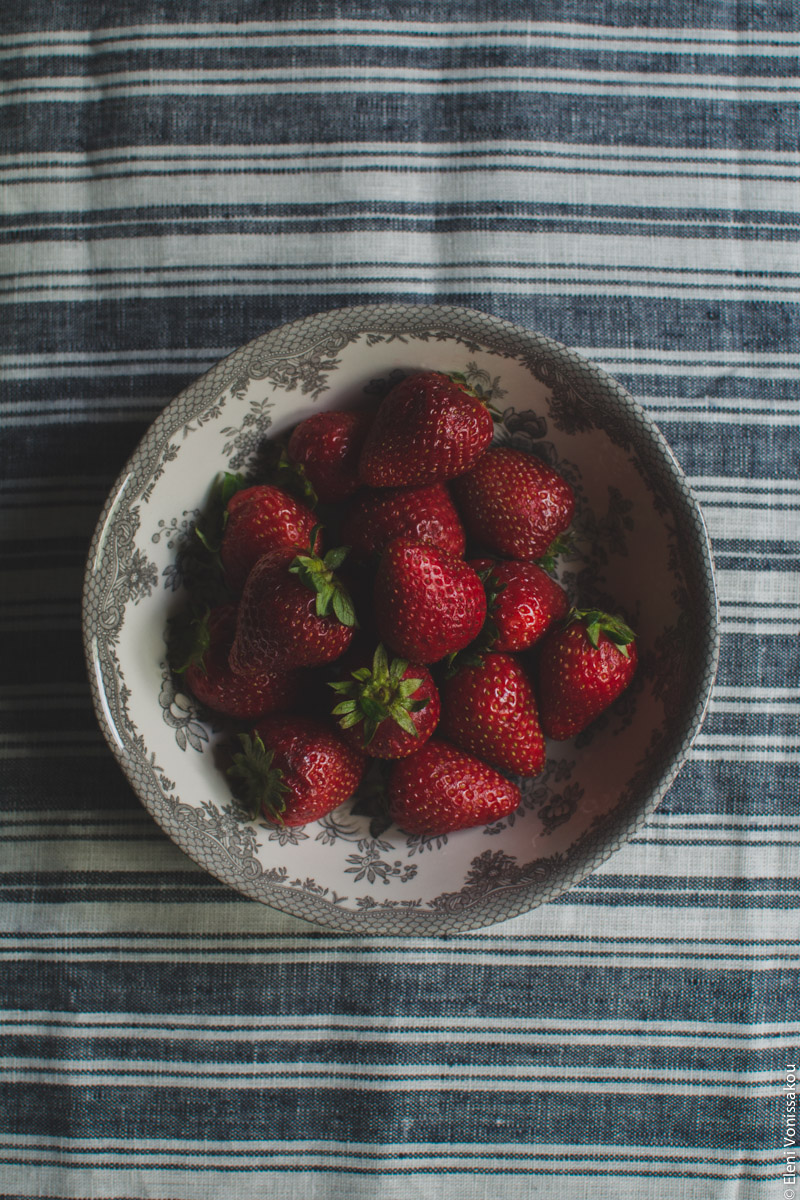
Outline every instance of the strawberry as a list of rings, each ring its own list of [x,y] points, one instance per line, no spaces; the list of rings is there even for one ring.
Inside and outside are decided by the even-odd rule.
[[[493,419],[482,401],[445,374],[429,371],[409,376],[393,388],[380,404],[363,446],[359,463],[361,481],[372,487],[410,486],[450,479],[466,471],[485,450],[493,436]]]
[[[358,474],[358,463],[364,439],[372,419],[372,413],[365,410],[332,410],[316,413],[299,423],[291,433],[287,446],[287,459],[296,467],[300,467],[320,501],[328,503],[338,502],[355,492],[360,485]]]
[[[269,668],[288,668],[319,665],[333,661],[343,653],[351,641],[356,619],[351,599],[335,573],[346,551],[330,550],[323,559],[311,551],[294,546],[262,555],[248,576],[239,606],[236,632],[230,654],[230,665],[235,672],[249,674]]]
[[[229,664],[229,655],[236,628],[236,607],[231,604],[219,606],[192,622],[195,643],[188,661],[183,668],[186,685],[195,698],[215,712],[241,719],[253,719],[292,705],[299,695],[299,676],[294,672],[269,668],[251,676],[244,677],[233,672]]]
[[[527,649],[539,640],[552,622],[566,615],[569,608],[569,600],[563,588],[536,563],[513,560],[476,559],[469,562],[483,578],[488,594],[487,641],[495,651],[512,652]]]
[[[493,447],[480,457],[471,469],[452,483],[453,495],[468,534],[491,551],[507,558],[533,560],[543,557],[553,542],[570,524],[574,509],[574,495],[568,482],[552,468],[539,459],[508,447]]]
[[[465,536],[462,524],[446,486],[442,482],[409,488],[365,489],[354,498],[342,521],[341,540],[348,545],[355,557],[366,559],[377,556],[392,539],[405,535],[436,545],[458,557],[464,556]]]
[[[376,574],[374,592],[376,626],[381,640],[400,656],[414,662],[428,663],[437,661],[466,647],[480,631],[486,615],[486,596],[480,577],[467,563],[444,550],[409,537],[400,537],[389,543],[383,552]]]
[[[242,752],[235,755],[229,773],[236,780],[250,818],[254,820],[260,815],[273,824],[281,826],[300,826],[321,818],[344,802],[353,794],[363,775],[365,759],[359,752],[348,746],[326,722],[305,716],[274,714],[260,721],[250,735],[241,735]]]
[[[270,551],[307,544],[316,519],[310,509],[280,489],[268,484],[259,484],[236,492],[228,502],[220,553],[227,583],[237,593],[241,591],[249,572],[261,555]],[[321,541],[314,546],[318,551],[321,547]]]
[[[460,748],[479,757],[489,764],[519,775],[536,776],[543,770],[545,759],[545,744],[539,721],[533,686],[519,661],[511,655],[503,653],[488,653],[475,665],[465,665],[443,682],[441,689],[442,711],[439,732]]]
[[[479,759],[437,737],[432,737],[416,753],[393,764],[387,787],[390,817],[401,829],[410,834],[439,835],[494,821],[515,811],[521,802],[521,794],[517,785]]]
[[[332,710],[332,715],[338,717],[344,739],[372,757],[387,758],[403,757],[415,752],[433,732],[439,719],[440,707],[439,695],[430,673],[423,664],[410,664],[400,657],[389,660],[384,646],[380,643],[375,650],[371,666],[363,665],[351,672],[349,679],[331,683],[330,687],[343,698]]]
[[[637,652],[634,633],[621,619],[595,610],[572,609],[564,621],[551,627],[540,643],[537,664],[540,717],[545,736],[559,741],[569,739],[584,729],[613,702],[630,683],[637,667]]]

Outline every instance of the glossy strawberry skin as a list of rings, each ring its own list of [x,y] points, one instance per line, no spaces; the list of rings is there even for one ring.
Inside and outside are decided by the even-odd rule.
[[[235,492],[228,504],[226,522],[220,551],[226,582],[237,593],[241,592],[248,574],[259,558],[267,552],[300,545],[308,545],[316,520],[311,510],[278,488],[264,483]]]
[[[387,789],[390,817],[401,829],[410,834],[425,835],[439,835],[496,821],[516,810],[522,800],[519,788],[485,763],[435,735],[414,755],[397,761],[393,766]]]
[[[359,472],[362,482],[373,487],[412,486],[451,479],[467,470],[485,450],[493,436],[493,421],[485,406],[446,375],[436,372],[421,372],[402,381],[382,400],[363,447],[359,464]]]
[[[486,595],[479,576],[468,564],[443,550],[408,537],[394,539],[384,550],[376,574],[374,593],[376,626],[381,640],[397,654],[411,661],[426,663],[435,662],[467,646],[481,630],[486,614]]]
[[[320,500],[327,503],[335,503],[353,494],[359,488],[358,464],[364,440],[374,415],[366,410],[330,410],[313,414],[297,425],[290,436],[287,447],[289,461],[302,467],[306,476]]]
[[[215,712],[243,720],[255,719],[281,709],[289,709],[298,699],[300,688],[299,675],[295,672],[269,668],[252,676],[242,676],[233,672],[229,663],[229,656],[236,629],[236,606],[223,604],[209,613],[208,624],[210,642],[201,663],[192,663],[186,668],[185,677],[187,686],[196,699]]]
[[[558,535],[569,527],[574,511],[574,495],[568,481],[539,459],[508,447],[491,447],[468,472],[453,481],[452,488],[454,499],[468,534],[487,549],[504,557],[522,560],[534,560],[542,557]]]
[[[612,704],[630,683],[637,668],[638,656],[635,641],[627,645],[627,658],[604,633],[600,633],[597,647],[592,644],[582,620],[553,626],[541,641],[538,651],[537,670],[540,720],[546,737],[559,741],[566,740],[581,732]]]
[[[439,728],[440,734],[467,752],[475,755],[491,765],[524,776],[536,776],[542,771],[545,761],[545,743],[539,720],[534,688],[518,659],[506,653],[490,653],[483,656],[479,664],[463,666],[441,685],[442,711]]]
[[[436,546],[457,557],[463,557],[465,546],[465,533],[447,487],[442,482],[407,488],[365,489],[354,498],[342,521],[341,540],[349,546],[353,555],[364,560],[377,556],[389,542],[400,536],[409,536]]]
[[[513,560],[478,559],[469,561],[476,571],[488,573],[484,580],[490,593],[496,590],[497,594],[490,604],[489,618],[493,625],[494,638],[491,649],[503,652],[516,652],[530,648],[541,638],[552,623],[566,615],[569,608],[569,600],[563,588],[536,563]]]
[[[302,549],[298,547],[290,547],[263,555],[248,575],[239,605],[236,633],[230,655],[230,667],[239,674],[249,674],[267,669],[287,669],[321,665],[334,661],[346,650],[353,636],[353,627],[343,624],[333,615],[317,616],[315,595],[289,569]]]
[[[325,816],[349,798],[359,785],[366,761],[362,755],[345,744],[336,732],[326,723],[310,717],[281,714],[274,714],[257,723],[255,730],[267,749],[273,751],[272,766],[280,771],[288,791],[284,796],[285,806],[278,821],[268,810],[261,813],[269,822],[290,826],[301,826]]]

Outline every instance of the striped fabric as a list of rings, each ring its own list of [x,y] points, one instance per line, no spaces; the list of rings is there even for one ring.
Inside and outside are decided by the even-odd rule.
[[[800,1057],[798,994],[798,713],[800,709],[800,322],[799,10],[776,2],[442,0],[438,3],[109,0],[2,2],[0,165],[2,184],[2,630],[2,1035],[0,1050],[0,1195],[146,1200],[442,1200],[794,1198],[791,1067]],[[92,713],[79,638],[80,581],[88,542],[108,488],[150,421],[173,395],[227,352],[274,325],[327,308],[394,299],[457,303],[492,312],[571,345],[622,381],[658,421],[702,503],[715,547],[723,626],[719,684],[690,761],[643,833],[562,899],[515,920],[451,938],[369,941],[334,935],[240,898],[186,860],[138,805],[101,738]]]

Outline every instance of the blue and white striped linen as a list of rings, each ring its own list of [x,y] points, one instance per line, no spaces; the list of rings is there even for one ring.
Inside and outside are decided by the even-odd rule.
[[[2,1003],[0,1069],[0,1196],[172,1200],[352,1200],[361,1196],[442,1200],[792,1198],[786,1070],[800,1055],[798,1002],[800,581],[800,303],[800,14],[793,5],[715,2],[519,4],[519,0],[384,3],[116,2],[4,3],[0,49],[2,524]],[[466,935],[370,942],[328,933],[240,898],[186,860],[139,807],[107,750],[92,715],[79,638],[79,588],[88,541],[108,488],[149,422],[176,392],[230,350],[276,324],[329,307],[393,299],[454,302],[490,311],[571,345],[618,377],[656,418],[695,488],[713,536],[721,601],[723,654],[710,712],[689,762],[645,831],[569,894],[529,915]]]

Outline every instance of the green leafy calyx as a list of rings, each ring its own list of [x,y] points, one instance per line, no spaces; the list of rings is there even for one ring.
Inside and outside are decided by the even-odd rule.
[[[246,482],[243,476],[236,473],[222,472],[215,479],[212,485],[204,512],[196,527],[196,534],[203,546],[213,555],[218,555],[222,544],[222,540],[228,517],[228,504],[233,495],[245,487]]]
[[[594,609],[582,610],[573,608],[567,616],[566,620],[568,624],[578,621],[583,623],[587,637],[594,648],[598,647],[601,633],[609,640],[624,657],[629,657],[628,647],[636,640],[636,633],[619,617]]]
[[[535,560],[537,565],[546,571],[551,572],[555,569],[557,558],[561,555],[570,553],[574,548],[574,539],[571,532],[567,531],[559,535],[552,541],[543,555]]]
[[[329,684],[343,698],[332,708],[332,714],[338,718],[341,729],[347,729],[363,722],[362,738],[364,745],[369,745],[383,721],[392,720],[403,730],[413,736],[419,736],[411,714],[425,708],[429,702],[427,698],[414,700],[414,695],[423,682],[422,677],[404,678],[409,662],[400,658],[389,660],[385,647],[379,643],[374,653],[371,667],[359,668],[352,672],[350,679]]]
[[[348,553],[348,547],[341,547],[330,550],[321,558],[314,549],[321,526],[317,525],[311,532],[309,550],[295,556],[288,570],[297,576],[303,584],[315,593],[315,612],[318,617],[333,615],[344,625],[353,627],[358,624],[352,599],[346,588],[335,572],[342,564]]]
[[[182,674],[191,667],[197,667],[206,674],[205,659],[211,644],[210,627],[209,623],[210,611],[208,607],[199,607],[190,606],[168,620],[167,651],[170,668],[175,674]]]
[[[291,790],[283,781],[283,773],[272,765],[274,751],[267,748],[259,735],[255,732],[251,735],[242,733],[238,736],[243,751],[234,755],[232,764],[228,769],[229,776],[237,782],[239,793],[249,818],[254,821],[262,811],[269,819],[283,825],[282,813],[286,810],[286,796]]]

